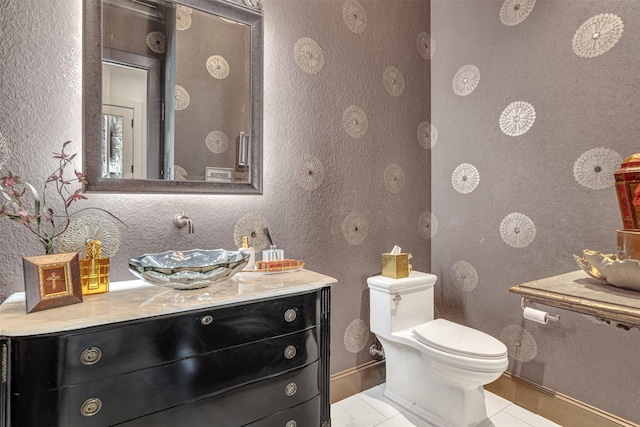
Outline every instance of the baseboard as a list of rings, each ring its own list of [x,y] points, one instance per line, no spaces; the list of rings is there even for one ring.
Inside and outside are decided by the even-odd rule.
[[[485,386],[485,389],[514,403],[540,415],[564,427],[620,427],[640,427],[638,424],[631,422],[575,399],[506,372],[498,380]]]
[[[375,361],[371,361],[348,370],[332,375],[330,385],[330,401],[333,403],[353,395],[382,383],[385,381],[386,372],[384,360],[379,360]]]

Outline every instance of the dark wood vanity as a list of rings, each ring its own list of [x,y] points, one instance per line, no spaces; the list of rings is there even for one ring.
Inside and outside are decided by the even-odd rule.
[[[30,314],[25,314],[24,301],[10,299],[0,307],[0,325],[2,354],[1,427],[104,427],[108,426],[141,427],[209,426],[224,427],[257,426],[268,427],[325,427],[330,425],[329,379],[330,289],[327,285],[336,280],[305,270],[284,275],[263,276],[245,283],[232,279],[199,291],[175,291],[141,284],[127,289],[86,297],[83,303]]]

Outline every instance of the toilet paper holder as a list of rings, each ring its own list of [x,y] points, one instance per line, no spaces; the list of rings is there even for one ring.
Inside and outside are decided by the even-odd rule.
[[[556,315],[554,316],[547,313],[545,316],[546,319],[552,321],[557,321],[560,319],[560,315]],[[526,304],[525,306],[525,301],[529,301],[524,297],[521,297],[521,303],[520,305],[522,310],[524,311]]]

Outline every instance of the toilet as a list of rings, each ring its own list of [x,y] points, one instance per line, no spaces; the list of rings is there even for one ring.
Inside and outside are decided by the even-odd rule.
[[[371,277],[367,280],[370,292],[370,328],[382,345],[386,361],[386,383],[384,396],[433,425],[440,427],[453,427],[492,426],[486,412],[483,386],[499,378],[508,366],[507,348],[501,341],[480,331],[442,319],[434,319],[434,287],[437,277],[432,274],[413,271],[407,278],[396,279],[380,276]]]

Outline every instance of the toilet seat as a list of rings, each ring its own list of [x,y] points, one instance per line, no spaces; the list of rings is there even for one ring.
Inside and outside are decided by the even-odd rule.
[[[412,334],[415,339],[425,345],[447,353],[462,356],[470,356],[476,358],[489,359],[504,358],[507,353],[507,348],[502,342],[487,334],[477,330],[458,324],[449,321],[445,319],[438,319],[421,324],[413,328]]]

